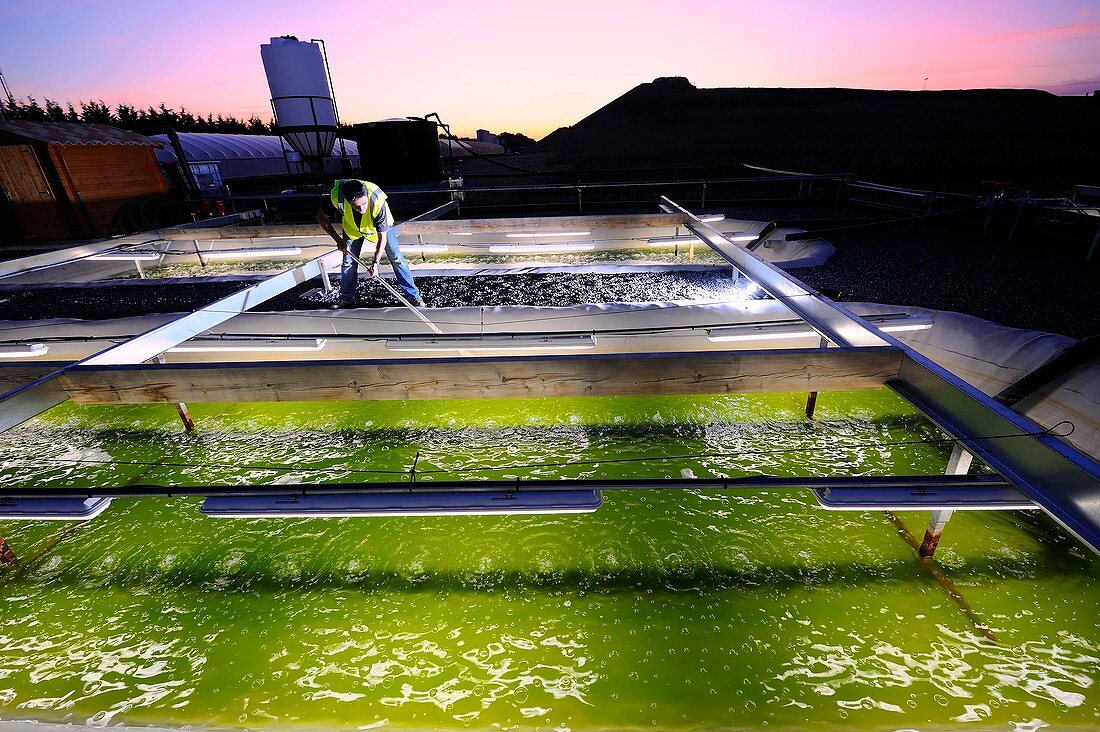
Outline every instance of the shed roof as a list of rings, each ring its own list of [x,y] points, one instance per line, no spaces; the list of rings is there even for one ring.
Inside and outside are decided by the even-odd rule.
[[[98,124],[38,122],[22,121],[0,121],[0,138],[60,145],[94,146],[98,145],[109,146],[115,145],[132,146],[161,147],[162,143],[152,138],[106,125]]]

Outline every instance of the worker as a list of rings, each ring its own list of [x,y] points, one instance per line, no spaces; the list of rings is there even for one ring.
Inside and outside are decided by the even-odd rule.
[[[375,277],[384,250],[392,266],[399,287],[408,301],[417,307],[426,307],[412,276],[408,263],[401,253],[386,195],[376,184],[357,179],[336,180],[329,195],[316,214],[317,221],[335,242],[337,247],[344,255],[341,269],[339,295],[336,307],[349,307],[354,303],[356,291],[359,259],[365,242],[370,242],[374,247],[373,257],[368,266],[368,276]],[[334,219],[341,221],[342,231],[337,232],[333,224]]]

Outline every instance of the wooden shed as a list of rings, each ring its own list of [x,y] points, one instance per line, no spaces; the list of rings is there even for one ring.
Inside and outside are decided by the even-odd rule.
[[[167,195],[168,187],[154,156],[154,150],[163,144],[146,136],[99,124],[49,123],[0,120],[0,193],[5,199],[0,206],[0,239],[11,241],[48,241],[66,239],[85,239],[117,233],[116,216],[122,206],[136,198]]]

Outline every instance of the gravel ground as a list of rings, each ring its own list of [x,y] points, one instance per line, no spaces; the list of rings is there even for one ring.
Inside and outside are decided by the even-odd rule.
[[[842,301],[909,305],[964,313],[1012,327],[1062,334],[1079,339],[1100,334],[1100,261],[1085,262],[1086,244],[1031,234],[1011,244],[1000,238],[983,237],[980,228],[943,223],[923,226],[831,237],[838,251],[825,266],[791,271],[808,285]]]
[[[792,274],[813,288],[841,302],[869,302],[961,312],[1012,327],[1062,334],[1079,339],[1100,334],[1100,253],[1086,263],[1089,240],[1058,238],[1049,232],[1022,227],[1014,242],[1007,241],[1012,222],[1011,211],[999,213],[988,234],[984,233],[986,218],[984,214],[827,234],[825,238],[836,247],[836,252],[824,266],[791,270]],[[727,216],[737,218],[804,220],[803,228],[814,230],[813,219],[886,217],[891,215],[863,207],[826,205],[812,206],[781,205],[727,210]]]
[[[712,301],[744,296],[742,289],[725,272],[630,273],[626,274],[569,273],[417,278],[417,285],[431,307],[530,305],[559,306],[604,302],[639,302],[675,300]],[[86,287],[58,287],[0,291],[0,320],[28,320],[55,317],[97,319],[194,310],[239,290],[256,280],[175,283],[169,280],[137,280]],[[314,280],[258,306],[253,311],[311,310],[329,307],[336,295],[317,292],[319,284]],[[395,307],[398,303],[378,283],[360,280],[356,307]]]

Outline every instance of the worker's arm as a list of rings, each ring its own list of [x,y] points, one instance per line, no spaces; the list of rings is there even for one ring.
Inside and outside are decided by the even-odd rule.
[[[385,250],[390,229],[393,224],[393,219],[388,206],[388,202],[382,200],[381,204],[374,213],[373,220],[378,236],[372,263],[371,261],[369,268],[369,276],[374,277],[381,260],[382,255]]]
[[[377,270],[381,260],[382,254],[385,249],[386,241],[388,230],[383,230],[378,232],[378,239],[372,261],[369,265],[368,272],[368,276],[372,277],[376,276]]]
[[[339,234],[332,224],[331,218],[323,207],[318,209],[316,216],[317,221],[325,232],[334,240],[338,249],[342,252],[346,252],[347,247],[343,236]]]

